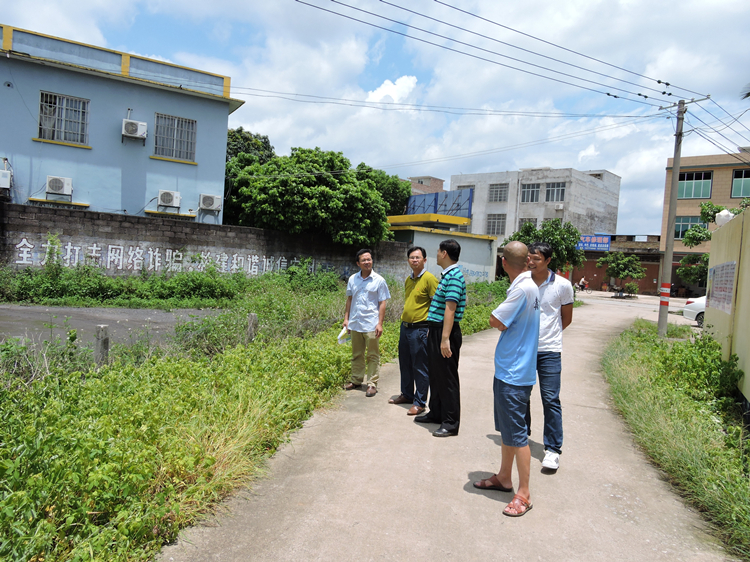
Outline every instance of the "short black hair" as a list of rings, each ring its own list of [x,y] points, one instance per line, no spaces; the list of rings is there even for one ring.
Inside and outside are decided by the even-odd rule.
[[[443,241],[439,245],[439,250],[446,251],[448,255],[451,260],[456,262],[459,260],[461,249],[460,244],[454,239],[448,239]]]
[[[421,252],[423,258],[426,259],[427,255],[426,251],[423,247],[417,246],[412,246],[406,251],[407,258],[414,252],[418,250]]]
[[[356,255],[355,263],[359,263],[360,259],[359,261],[360,256],[366,253],[368,253],[372,256],[372,250],[366,248],[358,251]]]
[[[538,253],[542,255],[546,259],[551,258],[553,254],[553,250],[550,244],[546,242],[542,241],[536,241],[529,245],[528,248],[530,254],[534,253]]]

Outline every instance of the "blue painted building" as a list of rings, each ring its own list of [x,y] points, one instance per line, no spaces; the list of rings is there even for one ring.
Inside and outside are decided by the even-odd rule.
[[[228,116],[244,103],[229,97],[231,78],[150,59],[35,33],[0,24],[0,197],[21,204],[86,208],[92,211],[138,215],[162,214],[204,223],[221,224],[224,187]]]

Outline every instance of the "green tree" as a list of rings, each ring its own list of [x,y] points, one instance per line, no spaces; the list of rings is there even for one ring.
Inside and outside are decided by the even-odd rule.
[[[351,169],[350,162],[341,152],[325,151],[318,149],[292,148],[290,156],[276,157],[264,164],[256,162],[240,170],[235,170],[236,202],[241,208],[238,219],[239,225],[278,230],[291,233],[324,233],[334,242],[352,245],[373,245],[382,240],[390,238],[386,216],[386,205],[379,193],[367,182],[358,182],[356,171]]]
[[[569,221],[563,225],[561,219],[554,219],[543,222],[539,230],[530,222],[524,223],[519,230],[509,236],[504,243],[512,241],[520,241],[527,245],[537,241],[547,242],[552,246],[553,254],[549,267],[554,271],[566,271],[574,267],[578,267],[583,264],[585,257],[584,251],[575,249],[580,240],[580,233]]]
[[[372,188],[376,190],[381,196],[386,205],[386,213],[389,215],[400,215],[405,213],[408,198],[411,194],[411,182],[406,180],[402,180],[396,175],[389,175],[384,171],[372,168],[364,163],[360,163],[357,167],[356,172],[358,181],[367,183]]]
[[[226,158],[227,162],[243,153],[250,155],[255,156],[260,164],[264,164],[276,156],[274,149],[270,142],[268,136],[258,134],[246,131],[241,126],[235,129],[228,129],[227,150]]]
[[[607,252],[605,255],[597,260],[596,267],[598,268],[606,266],[605,277],[614,278],[622,281],[628,278],[635,280],[644,278],[646,274],[646,270],[641,264],[640,258],[635,255],[626,255],[621,252]]]

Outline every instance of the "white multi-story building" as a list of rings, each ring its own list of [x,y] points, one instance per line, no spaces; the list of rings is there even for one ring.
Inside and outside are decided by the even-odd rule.
[[[474,189],[471,216],[471,224],[460,228],[464,231],[479,234],[496,235],[500,247],[505,237],[518,230],[524,222],[531,222],[538,226],[545,220],[560,218],[564,222],[570,222],[583,234],[606,233],[616,233],[620,185],[620,177],[606,170],[579,171],[571,168],[555,169],[547,167],[515,171],[452,175],[450,183],[450,190]]]

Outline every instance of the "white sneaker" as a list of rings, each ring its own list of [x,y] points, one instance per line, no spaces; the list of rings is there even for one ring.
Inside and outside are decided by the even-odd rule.
[[[542,467],[548,469],[553,470],[557,470],[559,467],[559,459],[560,455],[553,451],[545,450],[545,456],[542,462]]]

